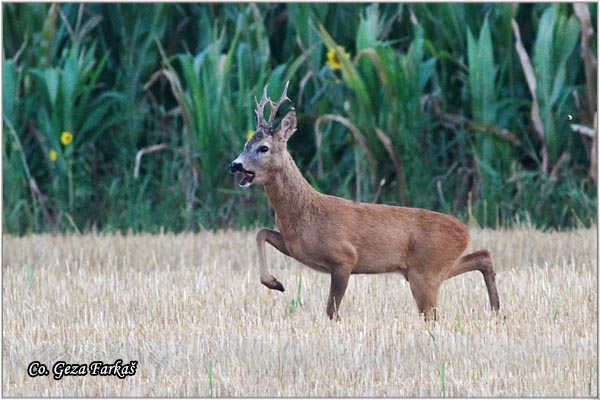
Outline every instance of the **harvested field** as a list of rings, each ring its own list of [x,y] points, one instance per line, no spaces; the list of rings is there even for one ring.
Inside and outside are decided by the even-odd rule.
[[[324,312],[330,279],[266,247],[272,273],[286,286],[284,294],[267,289],[258,282],[254,232],[228,232],[170,235],[108,235],[3,237],[3,396],[197,396],[427,396],[598,397],[597,229],[544,233],[524,228],[515,230],[473,230],[471,250],[489,248],[495,260],[502,313],[491,314],[483,279],[479,273],[469,273],[446,282],[441,288],[437,323],[427,324],[418,315],[407,282],[398,274],[352,277],[341,310],[342,321],[331,323]],[[134,376],[93,376],[88,372],[91,361],[116,362],[138,361]],[[52,367],[59,361],[88,365],[87,375],[53,379]],[[49,376],[29,377],[27,371],[31,361],[39,361],[49,368]]]

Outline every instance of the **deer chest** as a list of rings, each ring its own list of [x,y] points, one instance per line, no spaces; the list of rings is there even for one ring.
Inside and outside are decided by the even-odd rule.
[[[296,236],[287,237],[283,234],[286,246],[291,257],[305,265],[320,272],[331,272],[322,250],[318,247],[318,240],[300,238]]]

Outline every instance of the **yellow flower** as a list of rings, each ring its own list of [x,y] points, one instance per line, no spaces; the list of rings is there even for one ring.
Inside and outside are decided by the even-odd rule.
[[[330,67],[332,70],[341,69],[342,64],[339,56],[335,49],[330,49],[327,53],[327,63]],[[347,53],[346,53],[344,48],[342,48],[342,54],[340,54],[348,60],[351,56]]]
[[[251,139],[253,136],[255,132],[254,130],[249,130],[251,131],[248,131],[246,138],[247,141],[251,140]]]
[[[53,161],[53,162],[57,160],[58,156],[58,154],[56,150],[52,149],[49,153],[50,160]]]
[[[63,131],[60,138],[62,144],[65,146],[71,143],[73,139],[73,137],[72,133],[67,131]]]

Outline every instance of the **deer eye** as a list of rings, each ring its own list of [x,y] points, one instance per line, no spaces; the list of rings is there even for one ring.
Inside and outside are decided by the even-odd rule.
[[[269,148],[267,146],[263,145],[264,146],[260,146],[257,150],[257,152],[261,153],[265,153],[269,151]]]

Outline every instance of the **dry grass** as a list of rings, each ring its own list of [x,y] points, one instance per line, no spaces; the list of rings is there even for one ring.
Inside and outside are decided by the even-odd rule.
[[[273,274],[287,287],[283,294],[265,289],[258,281],[253,232],[231,232],[151,236],[63,236],[3,237],[3,396],[488,396],[597,396],[597,244],[596,229],[551,234],[524,229],[507,231],[474,231],[472,249],[489,248],[495,258],[502,310],[499,318],[488,311],[489,306],[481,274],[469,273],[443,284],[440,297],[440,321],[429,326],[419,318],[407,284],[399,275],[352,276],[338,324],[327,320],[324,309],[330,279],[268,249]],[[122,380],[115,377],[66,377],[57,382],[50,377],[29,378],[26,373],[28,364],[36,359],[51,367],[58,359],[73,363],[112,362],[119,358],[139,361],[136,375]],[[304,306],[289,311],[301,277]]]

